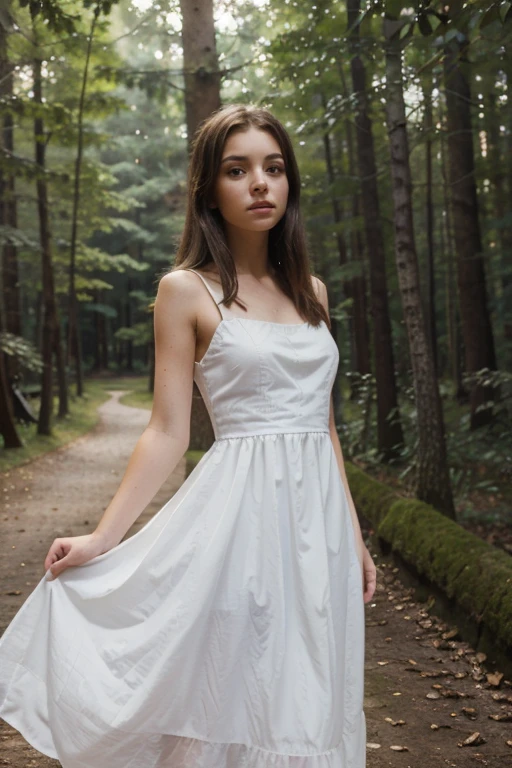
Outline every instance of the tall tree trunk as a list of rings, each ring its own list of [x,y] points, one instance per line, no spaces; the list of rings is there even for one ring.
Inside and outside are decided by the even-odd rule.
[[[443,204],[445,215],[443,221],[445,245],[442,249],[442,254],[447,265],[446,280],[446,310],[448,337],[448,350],[451,374],[454,386],[455,398],[459,404],[467,403],[468,395],[462,382],[462,357],[460,323],[455,273],[455,264],[453,240],[453,231],[448,189],[445,129],[445,118],[441,109],[439,118],[444,129],[440,144],[441,162],[441,172],[443,183]]]
[[[213,0],[180,0],[182,19],[182,33],[185,92],[185,100],[188,143],[190,148],[194,135],[201,122],[221,106],[220,91],[220,77],[218,69],[213,8]]]
[[[506,336],[505,329],[505,315],[508,309],[505,298],[504,282],[506,283],[506,275],[508,266],[512,261],[512,226],[504,226],[505,219],[511,208],[512,198],[507,196],[506,181],[506,148],[505,138],[501,139],[499,127],[501,119],[496,93],[490,90],[487,94],[486,122],[488,143],[488,154],[490,173],[492,184],[492,202],[495,218],[502,223],[496,230],[495,236],[497,241],[499,256],[497,262],[498,274],[496,280],[496,292],[501,299],[497,302],[499,309],[498,314],[503,340]],[[499,367],[508,370],[505,350]],[[498,344],[498,355],[501,351]]]
[[[195,134],[200,124],[221,106],[220,89],[213,9],[213,0],[180,0],[182,19],[182,36],[183,50],[186,118],[188,147],[190,152]],[[191,414],[190,449],[206,450],[211,446],[214,437],[209,416],[196,384],[194,382]],[[149,388],[153,389],[153,365],[150,373]]]
[[[68,415],[69,411],[68,385],[66,371],[65,357],[60,324],[57,313],[54,326],[54,350],[59,398],[58,399],[58,418],[63,418]],[[54,304],[57,308],[57,303]]]
[[[326,129],[323,137],[326,168],[330,191],[331,202],[334,224],[341,224],[343,219],[343,212],[341,204],[335,193],[335,188],[336,175],[333,163],[329,133]],[[341,414],[341,384],[342,370],[340,365],[336,373],[336,377],[333,388],[333,403],[334,413],[337,419]],[[336,231],[336,238],[338,253],[338,262],[341,268],[347,264],[347,255],[345,239],[341,231]],[[342,289],[343,293],[346,298],[352,298],[352,293],[349,281],[343,279]],[[338,345],[338,323],[337,319],[333,318],[332,323],[332,329],[333,337]],[[349,321],[351,324],[351,317]]]
[[[12,399],[10,396],[10,385],[8,380],[5,362],[5,355],[0,348],[0,434],[3,437],[5,449],[10,449],[22,447],[23,443],[16,429]],[[0,333],[2,329],[1,316],[0,318]]]
[[[377,428],[378,450],[385,460],[397,457],[404,442],[404,437],[399,414],[388,300],[385,254],[380,215],[376,165],[371,122],[367,105],[365,66],[360,55],[360,41],[359,26],[354,24],[360,12],[360,0],[347,0],[348,25],[349,29],[354,25],[349,37],[351,73],[354,93],[356,100],[356,115],[355,120],[359,174],[360,178],[370,281],[370,300],[373,329],[375,368],[377,387]]]
[[[366,284],[363,243],[360,232],[353,226],[350,232],[350,261],[360,264],[360,275],[346,282],[346,296],[353,300],[350,316],[351,330],[351,357],[353,361],[353,368],[362,376],[371,373],[370,342],[367,319]],[[347,148],[348,172],[353,179],[356,175],[356,169],[353,134],[351,121],[347,119],[345,123],[345,135]],[[356,219],[361,216],[361,195],[357,192],[352,195],[352,218]],[[338,61],[338,70],[342,84],[343,92],[343,97],[350,97],[342,64]],[[332,184],[336,177],[336,164],[331,157],[332,173]],[[356,389],[353,385],[351,391],[351,397],[357,397]],[[347,258],[342,262],[340,250],[340,266],[347,262]],[[338,158],[338,166],[342,168],[342,161]],[[336,213],[333,209],[334,216],[336,221]],[[341,149],[341,141],[337,146]],[[338,220],[343,221],[340,214]],[[337,156],[342,157],[340,151]]]
[[[4,353],[0,349],[0,435],[2,435],[4,442],[3,449],[10,449],[23,447],[23,443],[17,431],[14,416],[12,399],[9,395],[10,389],[6,370]]]
[[[505,370],[509,370],[512,366],[512,314],[511,310],[512,304],[512,224],[509,223],[505,231],[505,243],[501,261],[502,287],[502,299],[505,313],[504,324]],[[512,99],[510,95],[512,91],[512,45],[505,45],[504,66],[506,74],[508,99],[507,104],[506,165],[508,212],[512,212]]]
[[[438,368],[437,334],[436,327],[436,294],[435,271],[434,242],[434,218],[433,195],[432,166],[432,144],[433,124],[432,101],[432,82],[429,76],[429,82],[424,84],[423,90],[425,107],[424,120],[424,129],[426,138],[425,149],[426,183],[425,217],[426,221],[427,249],[427,282],[426,309],[427,325],[432,354],[434,369],[437,376]]]
[[[42,112],[37,112],[34,121],[35,158],[39,173],[36,184],[37,193],[40,239],[42,258],[43,311],[42,336],[42,352],[43,367],[41,393],[41,400],[37,430],[39,434],[50,435],[53,409],[53,383],[52,366],[56,332],[57,308],[55,295],[49,218],[47,185],[44,177],[45,169],[45,159],[47,138],[45,134]],[[41,73],[42,61],[36,57],[33,62],[34,98],[34,103],[42,106],[42,77]]]
[[[360,275],[352,279],[352,288],[353,306],[352,310],[353,322],[353,335],[355,351],[355,369],[362,377],[371,374],[370,339],[367,316],[367,302],[366,271],[364,257],[364,247],[360,230],[352,226],[350,236],[351,261],[360,265]],[[347,120],[345,124],[345,133],[347,141],[349,173],[353,179],[356,175],[356,165],[351,121]],[[359,192],[355,192],[352,196],[352,220],[359,220],[362,215],[362,207],[361,196]],[[353,396],[357,396],[357,392],[352,389]]]
[[[447,459],[442,406],[422,309],[418,262],[414,239],[412,192],[405,108],[403,93],[402,44],[397,34],[389,34],[388,21],[384,19],[383,29],[386,42],[386,111],[390,145],[395,231],[395,248],[398,276],[411,358],[418,427],[417,494],[420,499],[432,505],[450,517],[455,517]]]
[[[2,319],[4,330],[17,336],[22,336],[20,288],[17,249],[12,243],[6,243],[2,250],[2,275],[3,303],[1,309],[4,315]],[[7,3],[3,15],[0,19],[0,99],[9,104],[13,99],[14,66],[9,60],[8,43],[8,33],[12,32],[9,11],[9,3]],[[17,228],[17,207],[15,193],[15,179],[13,175],[7,176],[0,169],[0,225]],[[14,125],[12,115],[7,111],[3,114],[1,127],[3,148],[12,155],[14,151]],[[19,372],[19,366],[16,358],[4,356],[3,364],[9,384]],[[10,385],[5,391],[5,395],[12,403]]]
[[[94,32],[101,8],[99,2],[94,10],[90,29],[82,79],[82,84],[79,101],[78,116],[78,131],[77,152],[75,163],[72,222],[70,250],[69,289],[68,345],[68,361],[72,352],[74,358],[75,366],[76,392],[77,396],[83,396],[83,378],[82,355],[78,305],[75,282],[76,274],[76,253],[78,233],[78,214],[80,198],[80,180],[83,152],[83,125],[85,101]]]
[[[444,67],[447,113],[449,158],[449,172],[455,243],[457,255],[457,271],[460,309],[465,351],[465,367],[467,372],[474,373],[486,368],[496,370],[496,360],[493,334],[487,299],[486,278],[483,260],[475,173],[471,113],[471,93],[466,70],[469,65],[466,57],[467,41],[452,40],[445,48]],[[492,405],[495,395],[493,387],[472,385],[470,393],[471,428],[475,429],[492,421]]]

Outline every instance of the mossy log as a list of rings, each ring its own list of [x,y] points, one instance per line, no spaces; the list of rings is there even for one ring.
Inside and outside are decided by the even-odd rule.
[[[373,479],[349,462],[345,462],[347,477],[356,508],[372,525],[378,538],[385,542],[415,574],[427,581],[448,598],[454,612],[454,620],[463,619],[462,623],[472,623],[476,628],[473,638],[487,653],[491,644],[497,660],[509,660],[512,667],[512,558],[505,552],[487,543],[429,505],[418,500],[401,497],[387,486]]]

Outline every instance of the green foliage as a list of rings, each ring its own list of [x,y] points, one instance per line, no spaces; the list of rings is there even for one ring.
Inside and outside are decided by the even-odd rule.
[[[147,365],[147,344],[152,338],[152,316],[147,312],[159,275],[172,265],[175,243],[183,227],[187,164],[181,41],[177,1],[167,0],[138,13],[129,3],[42,0],[37,3],[16,4],[15,21],[22,32],[9,35],[9,58],[15,66],[16,99],[2,98],[1,110],[15,119],[15,153],[0,152],[0,171],[17,176],[18,227],[0,227],[0,240],[17,246],[24,307],[24,337],[38,339],[38,302],[41,290],[39,235],[33,183],[41,176],[34,163],[33,119],[38,116],[44,120],[49,198],[56,288],[64,318],[67,310],[71,205],[76,151],[78,102],[92,16],[98,13],[86,102],[77,263],[85,355],[89,367],[95,361],[98,327],[103,321],[109,354],[122,369],[129,357],[135,367]],[[468,503],[473,489],[493,491],[501,451],[509,465],[510,380],[500,378],[496,427],[474,434],[467,431],[467,404],[453,405],[451,342],[446,308],[455,295],[454,278],[449,275],[451,236],[444,193],[446,168],[441,163],[446,131],[442,68],[443,49],[452,40],[467,40],[472,72],[476,174],[482,208],[483,246],[501,371],[510,369],[512,353],[508,328],[512,322],[512,275],[506,241],[511,226],[509,149],[511,124],[510,67],[511,2],[484,1],[449,3],[449,16],[443,2],[364,2],[355,24],[360,34],[358,51],[367,73],[365,96],[371,118],[387,269],[388,289],[401,412],[408,441],[398,463],[400,478],[406,485],[416,470],[417,425],[406,339],[393,254],[394,232],[390,190],[389,139],[385,123],[384,20],[389,38],[397,34],[402,46],[416,235],[423,286],[428,248],[425,223],[427,141],[431,143],[438,347],[451,473],[459,505]],[[357,242],[366,243],[361,207],[355,131],[358,105],[351,88],[352,51],[345,2],[319,0],[313,5],[290,0],[271,0],[258,8],[253,2],[217,3],[217,46],[224,101],[256,102],[270,106],[289,131],[297,154],[302,178],[301,200],[315,271],[326,280],[340,347],[344,391],[351,384],[343,408],[342,441],[348,455],[359,457],[377,470],[382,458],[377,449],[375,394],[377,372],[363,376],[353,370],[353,303],[345,289],[355,278],[370,279],[367,262],[358,258]],[[43,106],[34,104],[30,64],[36,53],[43,62]],[[491,196],[500,174],[506,202],[500,211]],[[492,470],[488,478],[475,477],[474,466],[481,457]],[[424,119],[427,104],[433,108],[433,126],[427,130]],[[490,127],[498,128],[496,154],[491,153]],[[488,95],[496,96],[495,112],[490,113]],[[331,174],[327,168],[326,146],[331,151]]]
[[[21,337],[7,332],[0,332],[0,349],[4,354],[17,360],[21,367],[34,372],[41,372],[43,369],[43,364],[41,356],[35,348],[33,344]]]

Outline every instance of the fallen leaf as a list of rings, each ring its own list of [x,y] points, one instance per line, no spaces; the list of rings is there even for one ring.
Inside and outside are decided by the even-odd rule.
[[[367,743],[366,746],[369,749],[377,749],[381,747],[381,744],[377,743]]]
[[[500,684],[504,676],[504,674],[500,672],[493,672],[495,673],[490,673],[486,674],[487,682],[492,685],[498,687]]]
[[[431,699],[437,699],[441,698],[440,694],[437,692],[433,691],[426,694],[426,698]]]
[[[468,746],[477,746],[487,742],[481,735],[480,732],[474,732],[462,742],[459,742],[458,745],[459,747]]]
[[[405,746],[401,745],[393,745],[389,747],[391,750],[399,752],[409,751],[409,748]]]
[[[389,717],[387,717],[386,716],[385,721],[389,723],[393,726],[404,725],[406,724],[404,720],[398,720],[396,721]]]
[[[512,697],[503,692],[494,692],[490,695],[494,701],[505,701],[511,704],[512,704]]]
[[[488,715],[488,718],[498,722],[512,722],[512,712],[508,712],[508,713]]]

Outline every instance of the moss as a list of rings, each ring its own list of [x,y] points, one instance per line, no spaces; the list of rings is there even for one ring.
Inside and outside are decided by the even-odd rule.
[[[384,541],[418,574],[440,589],[466,615],[478,626],[479,633],[491,636],[507,653],[512,652],[512,558],[468,531],[430,506],[418,500],[401,498],[389,488],[367,476],[347,462],[347,475],[356,507],[372,522],[379,537]]]

